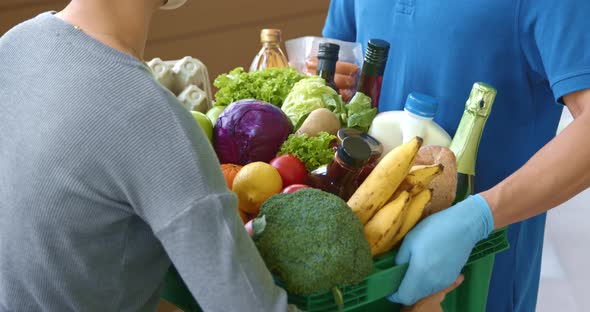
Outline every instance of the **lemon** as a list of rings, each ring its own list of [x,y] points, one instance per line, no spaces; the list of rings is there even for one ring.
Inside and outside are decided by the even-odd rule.
[[[282,189],[282,180],[278,171],[272,166],[263,162],[256,162],[245,165],[235,177],[233,183],[232,190],[237,196],[239,203],[239,209],[253,215],[257,215],[262,204],[273,195],[280,193]]]

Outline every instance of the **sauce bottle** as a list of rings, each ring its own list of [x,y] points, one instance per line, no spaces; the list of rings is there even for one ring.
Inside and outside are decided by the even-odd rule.
[[[337,137],[339,144],[342,144],[343,140],[348,137],[355,136],[359,137],[365,140],[369,146],[371,150],[371,155],[367,163],[368,164],[375,162],[380,158],[383,152],[383,147],[381,143],[375,138],[367,133],[361,131],[357,129],[351,128],[343,128],[337,131]]]
[[[338,131],[337,136],[340,143],[345,137],[356,136],[360,137],[368,143],[371,149],[371,155],[365,166],[362,169],[356,181],[357,185],[360,186],[376,166],[383,153],[383,145],[375,138],[368,134],[356,129],[352,128],[343,128]]]
[[[363,168],[371,156],[371,149],[366,141],[360,137],[356,136],[352,136],[344,139],[340,145],[334,157],[330,163],[313,171],[308,178],[308,185],[339,196],[345,201],[349,199],[358,187],[357,179]]]

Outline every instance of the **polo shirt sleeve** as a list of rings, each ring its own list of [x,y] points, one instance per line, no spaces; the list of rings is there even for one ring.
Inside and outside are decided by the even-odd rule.
[[[531,77],[547,81],[552,89],[556,102],[563,104],[562,97],[570,93],[590,88],[590,21],[589,17],[590,7],[590,0],[521,0],[517,16],[521,47],[529,65],[538,77]]]
[[[327,38],[339,39],[345,41],[354,42],[356,39],[356,34],[355,9],[354,0],[331,0],[330,5],[323,31],[323,36]]]

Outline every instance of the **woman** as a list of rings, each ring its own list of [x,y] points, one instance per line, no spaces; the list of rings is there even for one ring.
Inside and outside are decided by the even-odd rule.
[[[152,14],[160,8],[171,9],[180,7],[184,0],[74,0],[60,13],[44,13],[13,28],[0,39],[0,133],[0,311],[154,311],[159,301],[159,287],[172,261],[205,311],[287,311],[286,293],[276,286],[236,213],[236,200],[226,186],[214,153],[203,132],[172,94],[158,84],[142,61]]]

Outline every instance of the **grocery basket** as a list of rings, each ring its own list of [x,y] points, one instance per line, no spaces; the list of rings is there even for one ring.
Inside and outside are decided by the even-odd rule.
[[[489,286],[495,255],[500,252],[509,248],[507,237],[507,228],[494,231],[486,240],[478,243],[472,252],[463,272],[465,278],[462,285],[446,296],[443,306],[445,312],[474,312],[485,311]],[[341,288],[344,305],[344,311],[365,312],[376,312],[383,311],[394,312],[399,310],[399,306],[390,302],[385,298],[397,290],[407,269],[407,265],[395,265],[396,251],[392,251],[375,259],[374,271],[360,284]],[[200,312],[201,309],[190,293],[175,269],[171,267],[165,279],[161,295],[163,299],[175,305],[186,312]],[[338,311],[332,292],[328,292],[307,296],[289,295],[289,302],[308,312],[321,312]]]

